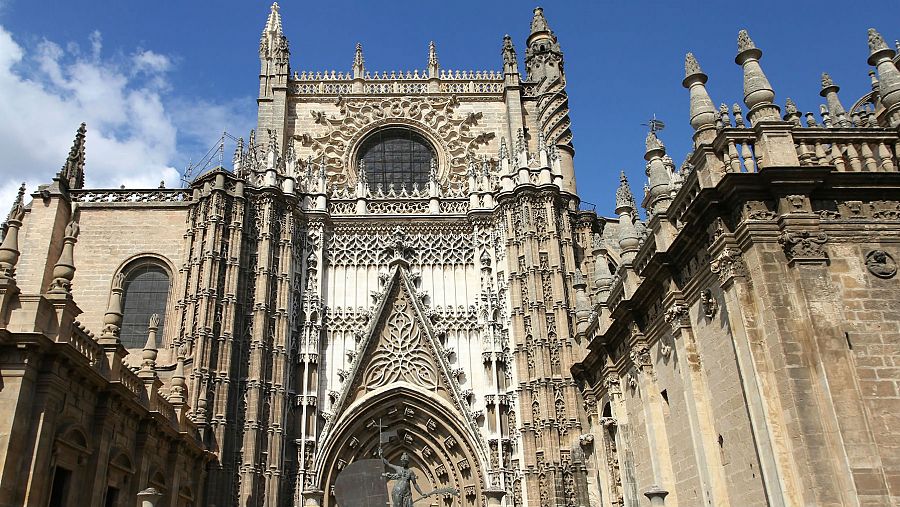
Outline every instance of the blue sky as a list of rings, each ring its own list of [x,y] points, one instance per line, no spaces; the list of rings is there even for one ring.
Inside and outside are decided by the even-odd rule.
[[[50,179],[63,163],[78,123],[88,121],[87,176],[90,186],[155,186],[162,179],[175,186],[188,160],[201,158],[223,130],[242,136],[255,124],[259,37],[270,2],[242,1],[197,2],[69,1],[0,0],[0,207],[5,209],[20,181],[27,180],[30,189]],[[688,92],[682,88],[684,52],[693,51],[710,78],[708,88],[715,103],[742,102],[741,70],[734,62],[737,31],[745,27],[764,54],[761,62],[781,105],[788,96],[804,111],[818,111],[821,71],[831,73],[846,108],[868,91],[866,29],[875,26],[889,42],[900,36],[891,7],[848,9],[849,3],[832,1],[676,2],[557,1],[543,4],[548,21],[558,37],[565,56],[574,137],[579,193],[602,213],[611,214],[618,171],[626,170],[639,200],[645,176],[643,156],[647,122],[654,114],[668,126],[660,135],[678,166],[690,148],[692,130],[688,122]],[[501,70],[500,46],[504,32],[512,35],[521,60],[535,2],[434,1],[316,2],[286,0],[280,3],[286,33],[291,42],[293,70],[350,70],[355,43],[363,43],[367,69],[423,69],[429,40],[435,40],[443,69]]]

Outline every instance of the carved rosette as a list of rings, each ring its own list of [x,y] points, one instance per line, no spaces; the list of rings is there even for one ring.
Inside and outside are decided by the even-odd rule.
[[[781,245],[790,264],[797,262],[819,262],[826,261],[828,257],[824,246],[828,239],[826,234],[822,232],[817,233],[809,231],[783,231],[778,240],[779,244]]]
[[[723,285],[729,281],[737,277],[748,277],[748,271],[743,259],[741,250],[737,248],[725,248],[711,263],[710,268],[712,273],[716,274]]]

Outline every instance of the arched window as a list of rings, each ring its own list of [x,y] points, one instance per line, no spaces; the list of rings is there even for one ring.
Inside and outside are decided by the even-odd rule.
[[[385,192],[391,184],[398,190],[402,187],[411,189],[416,183],[419,189],[424,189],[428,183],[432,161],[435,157],[432,147],[422,136],[409,129],[399,128],[391,128],[377,131],[364,140],[359,151],[360,167],[364,167],[369,187],[374,190],[380,185]]]
[[[123,317],[120,335],[121,342],[128,349],[140,349],[145,345],[147,338],[147,329],[151,315],[158,314],[160,318],[158,337],[162,337],[167,302],[170,285],[170,280],[168,272],[159,262],[151,259],[142,259],[131,264],[124,270],[125,278],[123,289]]]

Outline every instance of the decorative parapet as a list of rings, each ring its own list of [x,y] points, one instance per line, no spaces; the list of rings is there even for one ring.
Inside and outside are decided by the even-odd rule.
[[[415,71],[366,72],[362,78],[362,95],[414,95],[432,93],[473,94],[479,95],[488,94],[501,94],[504,89],[504,77],[501,71],[463,71],[441,70],[437,78],[430,78],[427,71]],[[358,90],[353,87],[354,81],[352,73],[331,71],[321,72],[304,71],[295,74],[289,84],[289,91],[295,95],[343,95],[358,94]],[[434,82],[437,88],[431,87]]]
[[[175,203],[188,202],[192,200],[192,190],[183,188],[177,189],[97,189],[71,190],[69,194],[73,201],[81,203],[154,203],[160,202]]]

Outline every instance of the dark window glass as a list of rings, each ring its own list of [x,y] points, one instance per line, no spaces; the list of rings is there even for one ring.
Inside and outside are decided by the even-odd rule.
[[[54,474],[50,495],[49,507],[65,507],[67,504],[67,499],[71,474],[70,471],[61,467],[57,467]]]
[[[380,183],[383,190],[387,191],[391,183],[397,191],[402,187],[411,189],[416,183],[419,189],[424,189],[428,183],[431,164],[434,154],[428,142],[421,136],[410,130],[394,128],[382,130],[374,133],[366,139],[360,149],[360,159],[364,165],[369,188],[375,190]]]
[[[147,339],[147,329],[152,314],[158,314],[160,318],[158,340],[162,338],[162,334],[169,288],[169,278],[167,272],[157,264],[147,262],[136,266],[128,270],[124,285],[123,320],[120,335],[120,340],[127,349],[142,349]]]

